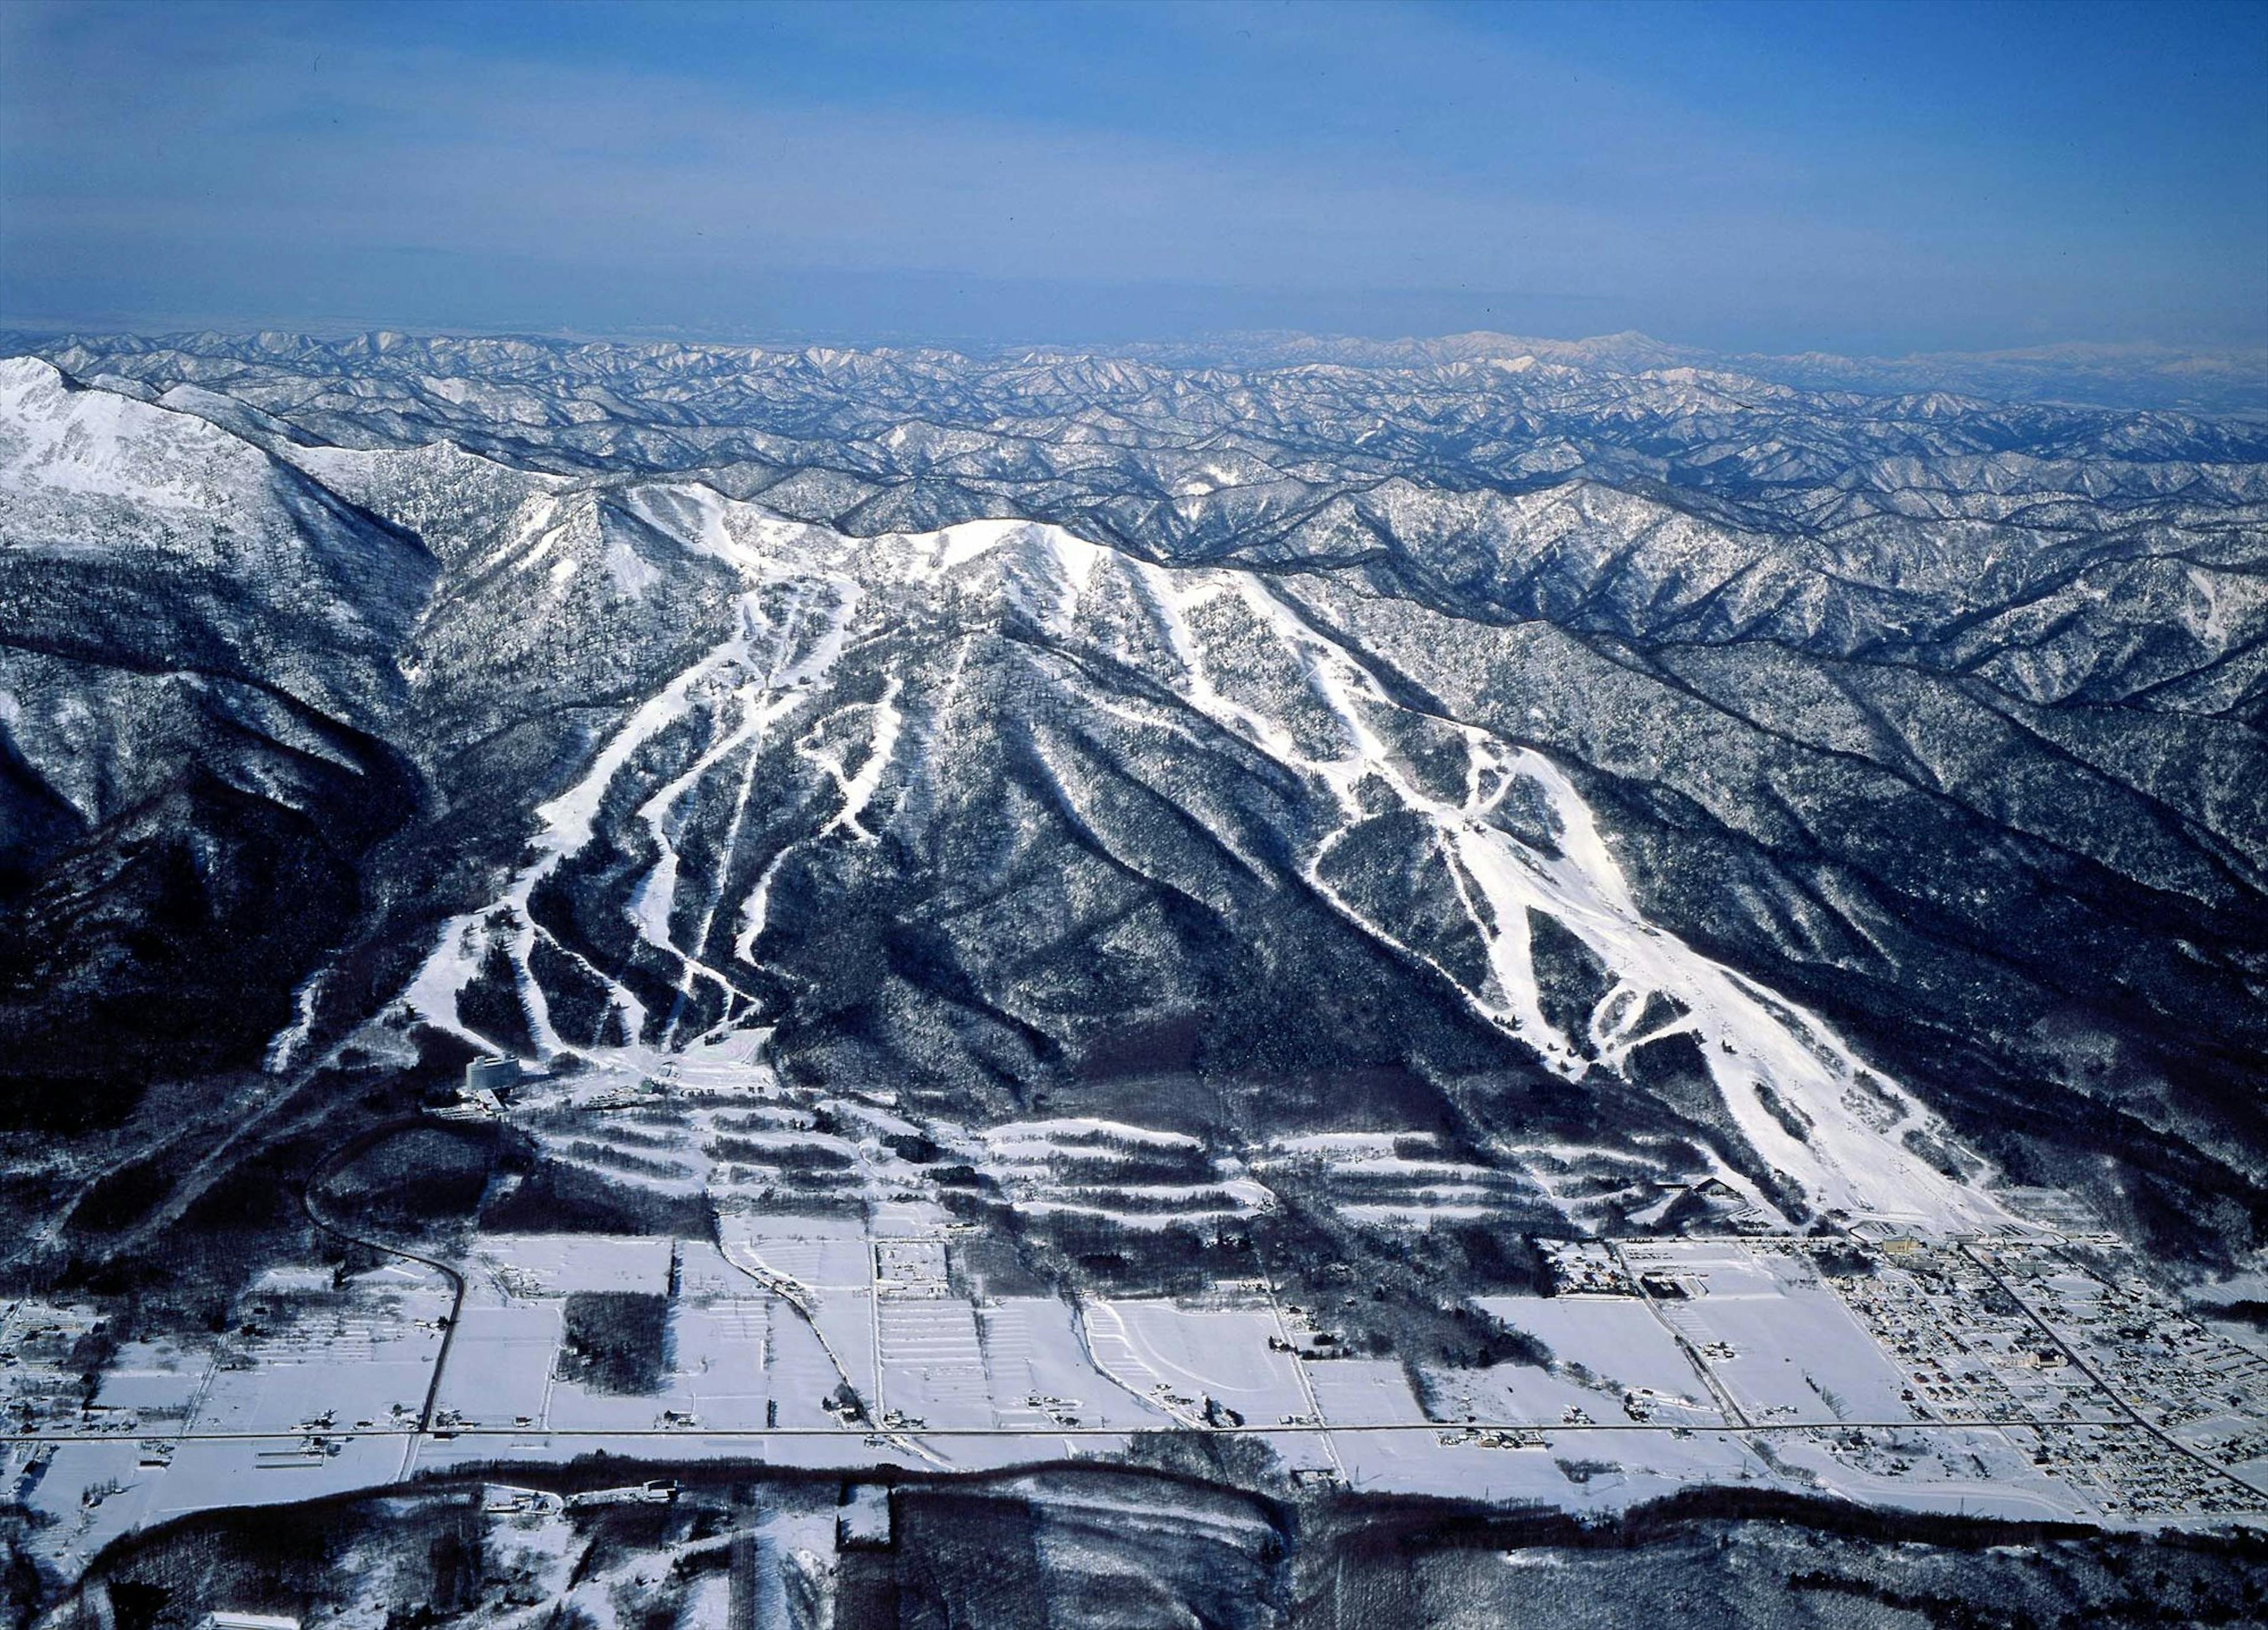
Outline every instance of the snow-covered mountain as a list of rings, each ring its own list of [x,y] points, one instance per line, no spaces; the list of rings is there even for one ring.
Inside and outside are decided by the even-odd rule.
[[[218,1066],[243,1055],[273,1023],[279,967],[312,959],[345,932],[357,910],[359,849],[408,817],[416,800],[415,773],[382,736],[409,697],[398,656],[434,586],[438,565],[419,542],[239,438],[196,417],[69,382],[46,364],[23,358],[0,365],[0,1037],[33,1095],[105,1094],[104,1077]]]
[[[378,336],[63,340],[0,372],[0,809],[11,1103],[236,1066],[291,1084],[293,1137],[376,1048],[663,1061],[701,1040],[762,1030],[784,1079],[857,1083],[962,1125],[1060,1113],[1184,1127],[1228,1149],[1332,1131],[1425,1132],[1469,1170],[1517,1170],[1528,1222],[1623,1222],[1710,1177],[1762,1213],[1991,1218],[1999,1182],[2060,1184],[2171,1252],[2242,1253],[2268,1211],[2263,704],[2268,645],[2268,435],[2238,419],[1981,401],[1867,376],[1818,389],[1644,343],[1330,350],[1231,369],[1149,358],[546,344]]]

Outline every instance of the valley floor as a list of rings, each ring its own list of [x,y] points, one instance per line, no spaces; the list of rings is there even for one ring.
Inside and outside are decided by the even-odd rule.
[[[1549,1361],[1455,1368],[1390,1355],[1354,1356],[1262,1276],[1184,1297],[968,1296],[948,1271],[968,1230],[910,1201],[860,1215],[727,1211],[717,1243],[638,1236],[480,1233],[460,1266],[460,1296],[441,1272],[406,1259],[347,1277],[322,1269],[271,1271],[245,1295],[236,1335],[129,1344],[84,1400],[69,1355],[92,1320],[88,1309],[23,1300],[0,1323],[7,1402],[4,1491],[34,1514],[36,1553],[68,1579],[121,1535],[216,1507],[293,1501],[500,1464],[559,1464],[599,1452],[650,1463],[728,1460],[876,1475],[1117,1457],[1145,1433],[1257,1439],[1287,1485],[1611,1511],[1701,1484],[1823,1494],[1910,1510],[2121,1527],[2217,1526],[2268,1519],[2268,1353],[2189,1317],[2118,1266],[2117,1245],[2036,1225],[1977,1238],[1869,1230],[1833,1241],[1780,1235],[1602,1240],[1556,1246],[1557,1295],[1478,1297],[1479,1312],[1548,1350]],[[642,1300],[655,1314],[652,1374],[626,1384],[593,1364],[588,1312]]]

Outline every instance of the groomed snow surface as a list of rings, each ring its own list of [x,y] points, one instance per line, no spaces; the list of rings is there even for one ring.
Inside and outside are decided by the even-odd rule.
[[[1023,619],[1071,653],[1105,638],[1108,618],[1138,617],[1155,633],[1145,657],[1113,645],[1108,660],[1140,660],[1190,714],[1248,742],[1299,779],[1341,823],[1311,841],[1303,881],[1362,929],[1414,957],[1442,926],[1406,920],[1334,882],[1331,859],[1344,839],[1378,816],[1380,791],[1423,823],[1488,972],[1476,987],[1440,968],[1514,1047],[1572,1079],[1618,1065],[1634,1046],[1680,1031],[1692,1035],[1741,1137],[1818,1211],[1956,1228],[2006,1221],[1978,1181],[1951,1176],[1908,1145],[1954,1142],[1946,1127],[1895,1083],[1866,1068],[1818,1017],[1770,994],[1646,920],[1592,812],[1557,766],[1542,754],[1466,725],[1411,713],[1362,656],[1302,616],[1261,575],[1224,569],[1169,570],[1033,523],[986,520],[926,534],[853,540],[687,485],[638,488],[624,500],[644,522],[691,554],[727,564],[747,585],[733,633],[632,709],[572,785],[539,808],[530,859],[494,903],[448,923],[397,1004],[396,1015],[461,1031],[456,1000],[501,948],[516,977],[541,1054],[565,1051],[530,962],[541,937],[527,902],[541,880],[593,841],[601,804],[627,792],[654,856],[626,912],[638,937],[682,971],[676,1008],[655,1014],[606,970],[581,963],[581,973],[612,992],[622,1044],[576,1050],[647,1071],[691,1043],[681,1016],[696,989],[711,986],[733,1010],[731,971],[709,963],[712,924],[729,923],[734,958],[761,963],[774,876],[798,847],[873,842],[895,822],[918,819],[917,784],[953,772],[911,751],[920,718],[960,679],[958,667],[892,666],[879,700],[837,701],[828,687],[845,649],[880,642],[947,594],[965,616]],[[743,897],[725,898],[722,882],[755,798],[757,746],[786,740],[829,785],[803,835],[776,852]],[[1609,969],[1613,983],[1581,1036],[1560,1034],[1545,1014],[1528,936],[1531,912],[1557,920]],[[697,793],[714,797],[719,771],[744,760],[719,858],[699,877],[685,871],[675,837]],[[1461,743],[1467,768],[1461,796],[1430,791],[1380,731],[1394,717]],[[1454,1175],[1354,1220],[1381,1224],[1487,1215],[1487,1195]],[[683,771],[659,785],[637,782],[641,749],[698,714],[704,747]],[[1266,1203],[1252,1187],[1228,1184],[1196,1209],[1232,1217]],[[1719,1165],[1713,1175],[1761,1216],[1778,1214],[1748,1177]],[[1557,836],[1544,848],[1522,840],[1501,814],[1513,802]],[[1271,667],[1301,678],[1277,693],[1254,677]],[[1077,1208],[1094,1202],[1025,1192],[1022,1204]],[[1154,1194],[1118,1219],[1159,1214]]]

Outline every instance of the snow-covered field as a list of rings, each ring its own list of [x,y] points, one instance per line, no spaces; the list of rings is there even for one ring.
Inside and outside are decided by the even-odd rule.
[[[1826,1278],[1801,1240],[1631,1240],[1568,1255],[1565,1271],[1624,1291],[1476,1298],[1476,1309],[1547,1346],[1548,1361],[1461,1368],[1388,1357],[1305,1357],[1264,1284],[1232,1281],[1199,1298],[970,1298],[952,1289],[954,1237],[871,1236],[849,1219],[740,1213],[723,1247],[625,1235],[479,1235],[430,1435],[416,1430],[450,1297],[437,1275],[384,1268],[333,1292],[322,1275],[262,1281],[274,1327],[220,1351],[129,1346],[80,1427],[9,1450],[26,1504],[56,1520],[40,1532],[44,1553],[80,1562],[117,1534],[189,1510],[383,1486],[416,1471],[503,1459],[561,1462],[599,1448],[645,1459],[749,1458],[788,1465],[974,1469],[1122,1452],[1136,1432],[1237,1432],[1264,1441],[1285,1472],[1356,1487],[1612,1509],[1702,1482],[1785,1488],[1922,1509],[2157,1525],[2268,1514],[2268,1492],[2248,1486],[2268,1356],[2158,1309],[2173,1346],[2121,1347],[2144,1293],[2092,1278],[2034,1244],[1923,1246],[1878,1253],[1858,1279]],[[569,1296],[628,1290],[666,1299],[666,1361],[652,1388],[609,1393],[564,1364]],[[2167,1442],[2099,1390],[1987,1385],[1986,1369],[2019,1380],[2039,1372],[2043,1343],[2068,1349],[2050,1374],[2108,1365],[2166,1409]],[[1977,1288],[1996,1271],[2021,1287],[2057,1332],[2010,1341],[2031,1316],[2007,1297],[1947,1301],[1933,1287],[1965,1265]]]
[[[1879,1423],[1916,1419],[1904,1381],[1843,1302],[1798,1256],[1709,1243],[1671,1242],[1625,1247],[1624,1255],[1636,1272],[1668,1274],[1689,1290],[1684,1299],[1655,1302],[1663,1319],[1684,1338],[1749,1420],[1758,1422],[1827,1419]]]
[[[1612,1387],[1642,1391],[1666,1407],[1679,1405],[1718,1416],[1706,1385],[1689,1354],[1659,1317],[1636,1297],[1566,1294],[1553,1296],[1480,1296],[1472,1303],[1497,1319],[1543,1342],[1558,1364],[1580,1366]]]

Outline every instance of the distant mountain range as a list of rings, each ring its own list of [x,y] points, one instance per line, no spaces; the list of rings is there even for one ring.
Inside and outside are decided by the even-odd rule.
[[[968,351],[967,359],[992,362],[1106,355],[1182,369],[1278,369],[1317,363],[1370,369],[1416,369],[1462,361],[1533,359],[1595,372],[1631,374],[1688,367],[1817,391],[1898,396],[1939,391],[1989,402],[2024,402],[2259,418],[2268,413],[2268,349],[2175,346],[2147,343],[2049,344],[1992,351],[1915,353],[1901,357],[1856,358],[1816,351],[1785,355],[1721,352],[1657,340],[1636,331],[1570,341],[1481,331],[1423,339],[1381,340],[1257,329],[1230,331],[1167,342],[1136,343],[1100,350],[1058,345],[997,345]],[[0,353],[52,353],[77,343],[91,355],[229,349],[245,336],[213,332],[155,337],[0,328]],[[314,341],[351,355],[357,348],[403,343],[410,336],[335,326],[306,334],[263,334],[253,337],[270,350]],[[659,334],[586,337],[637,345],[650,339],[674,345],[694,336]],[[759,347],[782,356],[828,347],[823,339]],[[894,352],[960,357],[966,346],[939,350],[907,342]],[[688,350],[732,350],[735,345],[691,343]],[[554,347],[560,336],[533,341]]]
[[[1688,366],[1734,373],[1805,389],[1893,395],[1941,391],[1987,400],[2057,402],[2078,405],[2257,415],[2268,409],[2268,351],[2258,348],[2204,349],[2150,344],[2057,344],[1984,352],[1918,353],[1901,358],[1849,358],[1822,352],[1778,355],[1723,353],[1660,342],[1636,331],[1570,342],[1476,332],[1431,339],[1382,342],[1270,334],[1228,336],[1204,344],[1139,348],[1144,355],[1196,363],[1227,360],[1249,365],[1281,365],[1314,360],[1373,367],[1404,367],[1453,361],[1527,356],[1570,366],[1630,373]]]

